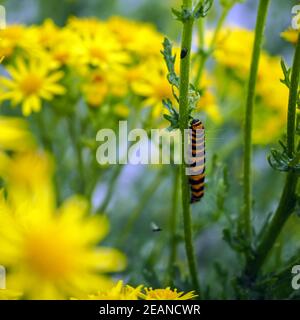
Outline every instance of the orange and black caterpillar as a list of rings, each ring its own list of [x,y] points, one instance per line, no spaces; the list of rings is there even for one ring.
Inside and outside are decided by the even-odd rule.
[[[190,169],[189,181],[191,188],[191,198],[190,202],[193,203],[201,200],[204,194],[205,172],[205,137],[204,126],[201,121],[197,119],[192,119],[190,126],[191,131],[190,136],[190,140],[191,144],[190,153],[192,155]]]

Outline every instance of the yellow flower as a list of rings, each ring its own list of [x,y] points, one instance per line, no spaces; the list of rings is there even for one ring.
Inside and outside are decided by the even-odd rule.
[[[22,110],[24,115],[26,116],[30,115],[32,111],[38,112],[41,108],[41,99],[50,100],[52,99],[54,95],[60,95],[65,93],[65,89],[57,83],[63,76],[63,72],[59,71],[51,72],[48,65],[39,60],[30,60],[27,66],[22,58],[17,58],[15,67],[8,66],[7,69],[11,76],[11,79],[0,77],[0,82],[3,86],[5,91],[1,96],[1,100],[10,99],[13,106],[22,103]]]
[[[114,106],[114,113],[120,117],[123,118],[127,118],[129,115],[130,111],[128,107],[129,106],[127,106],[123,104],[119,103]]]
[[[75,30],[80,35],[80,40],[76,49],[76,54],[79,64],[89,65],[100,68],[100,69],[105,71],[110,70],[117,71],[121,68],[126,64],[130,62],[130,58],[128,54],[122,50],[120,43],[116,39],[110,30],[108,29],[106,24],[100,22],[96,23],[95,21],[95,29],[88,29],[84,32],[85,29],[79,31],[76,27]],[[73,24],[70,22],[70,30],[74,30],[74,20],[72,20]]]
[[[235,70],[236,74],[243,78],[247,76],[249,68],[251,57],[251,53],[254,39],[254,35],[253,31],[245,29],[234,27],[236,28],[225,28],[219,35],[216,44],[215,50],[213,54],[218,63]]]
[[[20,298],[22,294],[19,292],[14,290],[6,289],[0,289],[0,300],[16,300]]]
[[[6,58],[10,58],[13,54],[16,49],[16,48],[20,48],[28,52],[32,49],[33,45],[33,41],[29,38],[26,32],[26,28],[24,26],[20,25],[10,25],[3,29],[0,29],[0,38],[2,39],[0,47],[0,57],[5,56]]]
[[[25,121],[19,118],[4,116],[0,116],[0,149],[17,151],[21,151],[27,149],[34,148],[34,141],[33,137],[29,131],[27,124]]]
[[[97,294],[93,295],[88,295],[88,299],[91,300],[138,300],[138,299],[142,286],[137,286],[139,287],[134,288],[128,285],[123,286],[123,281],[119,280],[116,285],[109,289],[104,291],[99,291]]]
[[[145,288],[145,293],[140,293],[140,297],[144,299],[145,300],[189,300],[194,298],[198,296],[194,294],[194,291],[189,292],[187,293],[181,292],[177,292],[177,289],[172,290],[170,287],[168,287],[164,289],[159,289]]]
[[[290,28],[281,33],[281,37],[287,41],[290,42],[294,44],[296,44],[298,38],[299,32],[299,30],[295,30],[295,29]]]
[[[147,62],[147,67],[148,73],[145,73],[143,78],[137,81],[133,82],[132,87],[134,93],[141,96],[145,98],[143,105],[147,107],[152,107],[152,113],[155,118],[161,117],[163,113],[163,107],[162,100],[167,99],[174,101],[171,85],[169,83],[167,79],[167,71],[165,66],[160,65],[155,59],[151,61]]]
[[[96,71],[88,74],[87,79],[84,83],[82,87],[83,92],[88,105],[92,107],[99,107],[108,94],[109,90],[108,75],[105,73],[100,71]]]
[[[85,200],[78,197],[73,197],[65,201],[60,208],[56,208],[52,187],[48,186],[51,175],[47,176],[48,166],[44,158],[40,156],[40,161],[32,155],[32,162],[19,156],[11,161],[16,163],[10,165],[7,188],[8,197],[5,199],[3,192],[0,196],[0,218],[1,222],[0,231],[0,263],[8,268],[7,283],[9,288],[23,292],[26,297],[32,299],[63,299],[74,295],[78,296],[112,287],[112,280],[105,274],[122,270],[125,266],[125,257],[118,251],[112,248],[98,246],[99,242],[106,236],[109,226],[107,218],[101,215],[93,216],[86,215],[88,206]],[[32,172],[33,180],[27,180]],[[24,159],[25,164],[21,164]],[[15,174],[11,172],[17,170]]]
[[[163,37],[160,33],[155,30],[154,26],[150,24],[141,23],[134,21],[127,20],[122,17],[112,17],[107,22],[108,26],[112,32],[116,35],[118,41],[124,49],[130,51],[138,56],[143,59],[155,56],[156,57],[160,58],[161,43],[163,42]]]
[[[218,105],[217,104],[216,99],[212,91],[212,86],[213,82],[211,77],[206,73],[205,73],[202,80],[201,87],[203,89],[203,93],[202,93],[200,98],[197,103],[197,110],[195,111],[202,111],[206,112],[209,117],[217,124],[221,123],[223,119]]]

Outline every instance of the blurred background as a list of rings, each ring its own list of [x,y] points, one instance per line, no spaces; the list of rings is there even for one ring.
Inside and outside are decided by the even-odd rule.
[[[6,6],[8,23],[39,24],[47,18],[51,18],[58,26],[63,26],[70,16],[85,17],[93,16],[103,19],[116,15],[122,16],[145,22],[150,22],[156,25],[159,31],[173,38],[178,38],[180,25],[173,19],[169,9],[172,7],[180,7],[182,1],[178,0],[112,0],[108,1],[104,0],[53,0],[49,1],[41,0],[1,0],[0,2]],[[276,54],[286,52],[286,47],[284,41],[279,41],[277,35],[290,25],[291,16],[290,14],[292,6],[297,4],[297,0],[287,0],[283,1],[272,1],[269,13],[268,27],[266,31],[266,45],[270,52]],[[235,6],[227,18],[228,25],[237,25],[248,28],[253,29],[255,22],[256,11],[258,0],[245,0]],[[209,16],[209,25],[213,26],[220,9],[219,1],[215,1],[214,10]],[[284,12],[288,14],[281,14]]]
[[[171,186],[175,183],[174,177],[168,175],[164,177],[154,168],[142,166],[132,166],[128,165],[116,174],[116,181],[114,181],[115,172],[104,173],[104,182],[99,184],[94,199],[95,204],[99,206],[108,192],[112,194],[105,205],[111,221],[112,231],[106,243],[114,243],[122,249],[129,258],[129,269],[126,274],[128,280],[135,284],[148,282],[153,287],[161,285],[160,272],[164,272],[167,262],[168,251],[165,247],[168,235],[165,231],[169,226],[170,201],[172,194]],[[241,133],[237,123],[232,124],[230,120],[222,126],[214,129],[213,125],[207,133],[208,145],[212,145],[208,151],[210,176],[208,176],[209,187],[206,196],[200,206],[193,210],[197,238],[196,249],[200,260],[201,272],[206,278],[205,282],[211,286],[206,293],[207,297],[222,297],[222,293],[230,298],[232,291],[230,277],[241,268],[241,260],[222,239],[222,229],[233,227],[234,219],[241,207],[240,198],[235,196],[240,194],[242,147],[240,141],[227,149],[223,148],[236,135]],[[64,26],[70,16],[106,19],[112,16],[120,16],[135,20],[154,24],[159,31],[175,41],[179,41],[181,24],[172,17],[170,8],[182,5],[180,0],[73,0],[8,0],[0,2],[6,6],[8,24],[40,24],[49,17],[59,26]],[[271,169],[266,160],[270,148],[278,142],[270,139],[271,143],[257,146],[255,152],[255,223],[259,226],[265,221],[267,213],[275,208],[281,191],[283,176]],[[272,55],[283,56],[290,64],[293,47],[278,36],[291,25],[291,7],[299,2],[295,0],[275,1],[271,1],[266,30],[265,49]],[[226,20],[226,25],[239,26],[254,30],[258,0],[247,0],[235,5]],[[176,270],[176,286],[185,288],[187,272],[181,234],[179,232],[180,254]],[[214,9],[208,14],[207,23],[209,28],[214,28],[221,9],[219,1],[215,1]],[[223,191],[232,180],[234,181],[227,192]],[[283,255],[287,255],[294,250],[289,247]],[[270,265],[270,270],[279,260],[275,259]],[[218,149],[222,149],[224,153],[218,156]],[[221,194],[228,198],[225,202]],[[288,232],[281,237],[289,237]],[[225,211],[228,218],[222,217]],[[66,186],[66,195],[70,192]],[[159,228],[162,232],[155,232]],[[126,234],[127,227],[130,233]],[[225,92],[230,94],[230,89]]]

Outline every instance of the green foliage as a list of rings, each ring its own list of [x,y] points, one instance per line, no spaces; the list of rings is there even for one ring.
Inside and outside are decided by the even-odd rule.
[[[164,58],[168,71],[167,79],[171,85],[177,87],[175,88],[179,89],[179,77],[175,72],[175,65],[176,55],[173,55],[172,52],[172,44],[168,38],[164,38],[163,46],[163,50],[161,50],[161,52]]]
[[[271,155],[268,156],[268,161],[271,167],[275,170],[286,172],[292,171],[298,174],[300,173],[300,152],[298,152],[294,153],[292,158],[288,156],[287,147],[282,141],[279,141],[282,151],[279,151],[275,149],[271,149]]]
[[[193,11],[193,16],[195,19],[202,18],[206,17],[206,16],[211,8],[213,4],[213,0],[200,0]]]
[[[163,56],[167,67],[168,72],[167,77],[168,81],[172,87],[173,95],[175,99],[179,104],[179,100],[175,90],[179,90],[180,84],[180,78],[175,71],[175,67],[176,55],[172,53],[172,48],[173,48],[172,44],[168,38],[165,38],[163,42],[163,50],[160,51]],[[173,105],[171,99],[166,99],[168,100],[163,100],[163,104],[168,110],[170,114],[164,114],[164,118],[168,120],[171,124],[168,130],[173,130],[179,128],[179,116],[178,112]],[[189,89],[188,100],[189,102],[188,111],[191,119],[192,118],[191,113],[195,110],[197,103],[200,98],[201,94],[201,90],[198,90],[193,84],[189,84]]]
[[[169,131],[171,131],[179,128],[179,114],[175,108],[173,107],[172,103],[168,98],[167,100],[163,100],[163,104],[168,110],[170,114],[163,114],[164,118],[170,122],[170,126],[168,128]]]
[[[290,88],[290,83],[291,79],[290,81],[291,75],[291,68],[288,68],[285,63],[283,59],[281,59],[281,67],[283,72],[284,78],[285,79],[280,79],[280,81],[284,84],[289,88]]]
[[[176,20],[183,22],[183,23],[187,21],[193,17],[192,13],[191,11],[186,9],[183,6],[181,10],[182,11],[180,11],[176,9],[172,8],[172,12]]]

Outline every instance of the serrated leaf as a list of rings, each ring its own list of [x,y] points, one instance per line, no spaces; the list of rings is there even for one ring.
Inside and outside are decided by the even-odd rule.
[[[213,4],[213,0],[200,0],[196,6],[193,12],[193,17],[196,19],[205,17],[209,11]]]

